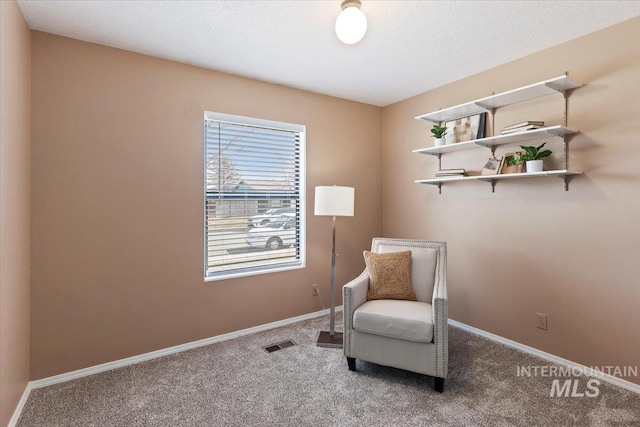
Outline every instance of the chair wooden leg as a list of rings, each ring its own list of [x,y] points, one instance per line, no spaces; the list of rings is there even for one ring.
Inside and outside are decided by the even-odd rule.
[[[435,381],[434,388],[436,392],[442,393],[444,389],[444,385],[445,379],[443,378],[438,377],[434,377]]]
[[[356,359],[351,357],[347,357],[348,369],[351,371],[356,371]]]

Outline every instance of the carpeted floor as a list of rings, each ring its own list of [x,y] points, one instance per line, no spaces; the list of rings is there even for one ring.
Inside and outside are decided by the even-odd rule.
[[[318,331],[327,327],[327,316],[192,350],[178,354],[32,391],[19,422],[18,427],[77,426],[394,426],[568,426],[640,425],[640,395],[601,382],[598,397],[550,397],[552,377],[517,377],[517,366],[549,366],[547,362],[455,328],[450,328],[449,375],[443,395],[433,391],[433,378],[358,361],[358,372],[349,372],[341,350],[315,347]],[[262,346],[290,339],[298,345],[268,354]],[[586,381],[583,377],[579,383],[583,392],[586,388]]]

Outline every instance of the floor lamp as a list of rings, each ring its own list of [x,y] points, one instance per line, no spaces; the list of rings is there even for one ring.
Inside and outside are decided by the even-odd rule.
[[[336,186],[319,186],[315,188],[315,205],[314,214],[317,216],[332,216],[332,241],[331,264],[330,305],[330,331],[321,331],[316,345],[322,347],[339,348],[343,348],[343,334],[335,332],[335,284],[336,254],[335,247],[336,225],[336,216],[354,216],[354,201],[355,189],[352,187]]]

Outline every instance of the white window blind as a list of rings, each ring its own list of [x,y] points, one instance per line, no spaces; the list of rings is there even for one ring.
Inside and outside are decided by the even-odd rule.
[[[205,277],[211,279],[231,277],[304,267],[304,154],[305,126],[206,112],[205,120]]]

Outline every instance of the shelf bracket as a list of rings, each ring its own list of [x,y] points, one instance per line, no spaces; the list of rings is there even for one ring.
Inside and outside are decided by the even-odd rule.
[[[441,189],[442,185],[443,184],[439,183],[437,185],[438,187],[438,191],[440,195],[441,193]]]
[[[496,108],[492,108],[489,112],[490,123],[490,127],[491,137],[496,136],[495,133],[495,119],[494,121],[495,112]],[[494,150],[494,149],[492,146],[492,154]]]
[[[559,177],[563,180],[563,187],[564,191],[568,191],[568,183],[569,177],[567,175],[563,175]]]
[[[482,109],[486,111],[484,112],[490,112],[493,110],[489,106],[477,101],[475,102],[473,102],[473,104]]]
[[[549,82],[543,84],[545,85],[545,86],[554,91],[564,94],[564,89],[562,89],[552,83],[547,83]]]
[[[566,91],[563,90],[562,93],[563,98],[563,102],[564,126],[567,127],[568,127],[568,101]]]
[[[495,193],[495,189],[496,181],[497,180],[494,179],[490,180],[491,188],[492,193]]]

